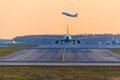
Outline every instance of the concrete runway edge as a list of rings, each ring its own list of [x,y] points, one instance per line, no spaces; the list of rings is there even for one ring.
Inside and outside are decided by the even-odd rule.
[[[73,61],[64,61],[66,62],[61,61],[57,62],[59,61],[51,61],[53,62],[49,61],[0,61],[0,66],[120,66],[120,61],[116,62],[112,61],[105,61],[107,62],[99,61],[90,61],[92,62],[88,61],[77,61],[79,62]]]

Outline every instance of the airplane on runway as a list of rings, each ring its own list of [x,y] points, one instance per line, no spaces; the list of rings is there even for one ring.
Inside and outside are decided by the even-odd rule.
[[[0,42],[0,44],[5,44],[3,45],[12,44],[16,44],[16,42],[12,40],[5,40],[1,39]]]
[[[68,23],[67,26],[67,33],[64,37],[63,39],[58,38],[60,39],[56,38],[53,39],[56,39],[55,43],[58,44],[60,43],[61,44],[70,42],[68,43],[72,43],[71,42],[75,45],[76,43],[79,44],[81,43],[81,39],[85,39],[96,38],[101,38],[101,36],[97,36],[89,37],[77,38],[72,39],[71,34],[70,36],[69,32]]]
[[[0,41],[0,45],[4,45],[17,44],[22,44],[24,42],[17,42],[13,40],[7,40],[1,39]]]
[[[55,44],[59,44],[60,42],[60,44],[67,43],[73,43],[75,46],[76,42],[78,44],[80,44],[82,39],[86,39],[95,38],[100,38],[102,36],[96,36],[90,37],[76,38],[72,39],[71,35],[69,33],[68,23],[67,26],[67,33],[64,37],[63,39],[59,38],[47,37],[42,37],[44,38],[51,39],[55,41]]]
[[[74,45],[77,41],[78,44],[80,44],[80,40],[73,40],[69,33],[68,23],[67,25],[67,34],[65,35],[63,40],[56,40],[55,43],[58,44],[60,42],[62,45],[64,41],[65,43],[69,42],[73,42]]]
[[[73,17],[77,17],[78,13],[74,14],[72,14],[65,12],[63,12],[61,13],[67,16]]]

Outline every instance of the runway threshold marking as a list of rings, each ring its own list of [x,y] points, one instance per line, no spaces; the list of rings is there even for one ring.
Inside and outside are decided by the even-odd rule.
[[[102,58],[103,59],[108,61],[108,58],[104,57],[104,56],[99,54],[97,51],[93,50],[92,50],[94,54]]]

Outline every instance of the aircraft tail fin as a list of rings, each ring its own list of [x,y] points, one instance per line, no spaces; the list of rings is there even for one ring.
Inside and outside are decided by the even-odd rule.
[[[77,18],[78,13],[76,13],[75,15]]]
[[[67,34],[69,34],[69,30],[68,25],[67,23]]]

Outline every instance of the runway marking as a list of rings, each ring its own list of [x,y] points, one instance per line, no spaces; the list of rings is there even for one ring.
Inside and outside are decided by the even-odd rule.
[[[91,52],[92,50],[94,54],[102,58],[103,59],[108,61],[108,58],[104,57],[106,56],[101,55],[96,51],[91,49]]]
[[[25,55],[21,58],[18,59],[20,60],[25,59],[27,57],[32,54],[32,53],[32,52]]]

